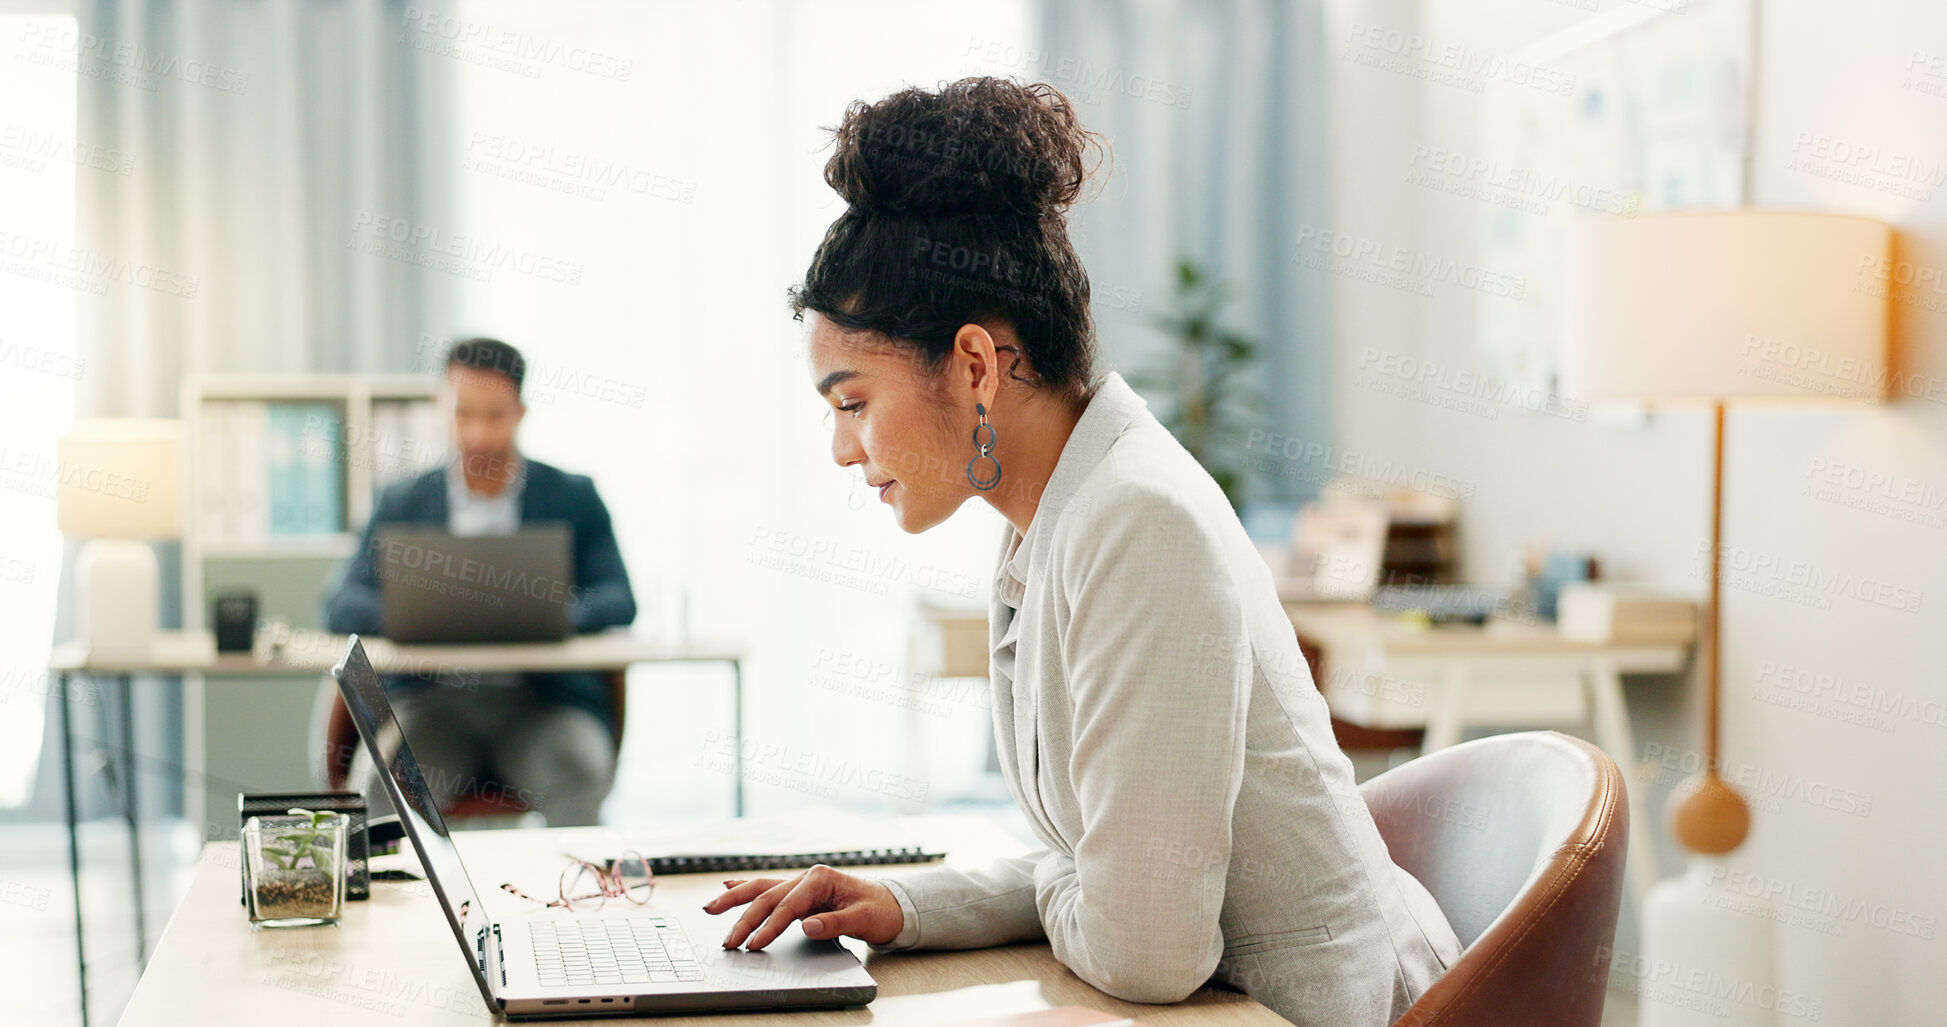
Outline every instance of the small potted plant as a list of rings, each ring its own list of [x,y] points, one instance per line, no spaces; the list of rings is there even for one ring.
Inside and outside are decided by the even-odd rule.
[[[285,816],[250,817],[243,828],[243,868],[250,920],[254,927],[278,927],[335,924],[341,919],[344,897],[346,840],[349,818],[340,813],[292,808]]]

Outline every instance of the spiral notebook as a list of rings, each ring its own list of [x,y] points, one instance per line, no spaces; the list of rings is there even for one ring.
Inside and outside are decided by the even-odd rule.
[[[892,848],[833,851],[827,852],[758,854],[744,853],[684,854],[647,857],[651,872],[660,875],[690,873],[715,873],[769,869],[805,867],[820,863],[836,867],[847,866],[924,863],[944,858],[945,852],[927,852],[917,846]]]

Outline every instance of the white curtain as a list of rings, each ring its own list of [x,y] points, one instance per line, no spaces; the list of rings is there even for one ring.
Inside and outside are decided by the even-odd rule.
[[[191,0],[84,0],[77,14],[81,134],[131,157],[130,174],[81,178],[78,233],[83,252],[132,267],[129,284],[81,300],[80,336],[90,372],[81,379],[81,416],[174,416],[180,377],[188,372],[380,370],[402,368],[401,349],[444,308],[447,277],[407,263],[368,258],[357,249],[358,227],[379,216],[437,225],[447,191],[441,122],[447,65],[400,41],[408,10],[440,10],[439,0]]]
[[[1328,228],[1326,50],[1320,0],[1041,0],[1041,47],[1031,56],[987,51],[990,63],[1023,66],[1074,95],[1085,124],[1109,136],[1116,167],[1102,195],[1073,218],[1078,249],[1092,276],[1105,352],[1137,367],[1165,344],[1150,318],[1169,307],[1176,260],[1189,258],[1232,289],[1225,323],[1259,342],[1264,428],[1292,438],[1329,444],[1331,438],[1330,284],[1325,274],[1296,265],[1294,243],[1303,227]],[[1320,484],[1303,476],[1272,476],[1252,482],[1249,497],[1308,498]]]
[[[8,125],[26,124],[9,171],[52,156],[73,175],[72,217],[65,225],[36,228],[46,211],[8,209],[6,229],[56,244],[38,263],[53,281],[31,280],[24,288],[66,290],[74,320],[57,333],[72,340],[71,375],[23,375],[36,403],[58,397],[58,414],[30,418],[7,441],[51,466],[54,440],[72,417],[176,417],[181,378],[195,372],[367,371],[408,368],[412,341],[435,320],[446,321],[450,276],[407,262],[369,256],[356,248],[362,227],[381,217],[414,224],[440,224],[451,184],[443,111],[451,64],[401,42],[408,12],[442,11],[439,0],[182,0],[175,2],[79,0],[72,18],[29,17],[11,33],[9,75],[72,76],[73,110],[66,124],[41,127],[48,110],[15,110],[25,93],[0,98]],[[22,547],[53,554],[35,561],[33,611],[21,643],[41,653],[48,639],[72,636],[67,597],[54,588],[69,575],[48,502],[7,523]],[[26,713],[11,712],[4,736],[22,742],[16,763],[40,766],[31,814],[58,812],[58,763],[19,726]],[[143,689],[139,700],[154,712],[137,718],[150,726],[175,723],[173,689]],[[162,544],[164,617],[172,615],[181,591],[172,546]],[[42,687],[16,690],[50,726],[54,710]],[[160,729],[138,743],[146,753],[174,751],[173,731]],[[22,655],[20,667],[45,666],[44,658]],[[94,731],[84,704],[82,733]]]

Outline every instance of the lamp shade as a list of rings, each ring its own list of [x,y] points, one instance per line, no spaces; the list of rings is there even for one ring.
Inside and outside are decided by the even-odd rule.
[[[1887,296],[1891,273],[1891,227],[1871,219],[1816,213],[1739,210],[1582,219],[1568,232],[1565,273],[1563,393],[1585,399],[1661,402],[1766,399],[1878,401],[1884,397],[1891,377]]]
[[[137,419],[78,420],[57,442],[57,493],[59,529],[65,534],[81,538],[166,539],[180,534],[180,422],[173,420]]]

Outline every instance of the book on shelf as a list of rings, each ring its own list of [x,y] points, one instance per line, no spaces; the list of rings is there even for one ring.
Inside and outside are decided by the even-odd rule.
[[[345,520],[345,479],[342,442],[344,426],[337,407],[326,403],[310,404],[300,432],[299,461],[302,466],[303,498],[302,534],[333,534],[348,530]]]
[[[339,405],[328,401],[213,400],[204,402],[200,437],[195,441],[197,509],[203,537],[237,546],[266,545],[275,540],[336,535],[346,530],[343,416]]]
[[[281,403],[267,406],[267,431],[263,442],[266,452],[269,513],[267,535],[303,535],[305,488],[299,454],[301,432],[293,425],[299,422],[300,412],[295,404]]]
[[[375,498],[388,485],[413,478],[443,462],[447,447],[445,430],[440,421],[437,404],[427,400],[387,400],[373,402],[371,433],[363,442],[360,457],[372,470]]]
[[[233,494],[230,507],[231,533],[227,537],[238,544],[255,545],[264,543],[268,534],[269,509],[268,467],[265,439],[268,429],[268,405],[260,402],[238,402],[231,408],[227,458],[233,474]]]
[[[207,403],[203,405],[199,434],[193,441],[193,469],[197,523],[203,536],[218,539],[232,539],[236,534],[229,514],[235,502],[235,482],[227,447],[231,429],[230,404]]]

